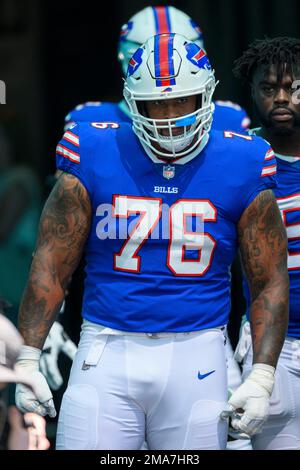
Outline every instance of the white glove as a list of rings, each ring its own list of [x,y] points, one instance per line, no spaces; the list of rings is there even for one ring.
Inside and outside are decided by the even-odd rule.
[[[34,391],[22,384],[17,384],[16,389],[16,404],[20,411],[24,413],[30,412],[34,412],[42,416],[48,415],[53,418],[56,416],[56,412],[51,391],[47,383],[45,378],[39,370],[39,362],[41,354],[41,350],[30,346],[22,346],[16,367],[29,376],[34,384]]]
[[[58,390],[63,383],[63,379],[58,368],[58,357],[60,352],[62,352],[72,360],[74,359],[77,349],[76,345],[75,345],[64,331],[63,326],[57,320],[53,325],[46,340],[42,353],[40,363],[40,370],[46,378],[49,385],[52,390]]]
[[[224,418],[231,417],[231,425],[234,430],[244,433],[239,436],[241,438],[249,437],[261,432],[264,423],[267,419],[269,415],[269,405],[270,397],[272,393],[274,385],[274,377],[275,371],[274,367],[264,364],[255,364],[250,374],[243,384],[233,393],[228,403],[230,409],[222,413],[220,417]]]

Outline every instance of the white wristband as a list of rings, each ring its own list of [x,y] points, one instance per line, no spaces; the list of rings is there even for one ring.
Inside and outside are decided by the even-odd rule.
[[[267,391],[269,395],[271,395],[273,390],[274,384],[275,367],[265,364],[254,364],[252,368],[252,370],[248,378],[249,380],[253,380],[257,382],[259,384]]]
[[[275,369],[274,367],[267,364],[259,363],[257,363],[253,365],[252,370],[262,370],[268,372],[270,372],[273,376],[275,373]]]
[[[18,357],[18,362],[25,361],[34,361],[39,362],[42,351],[39,349],[34,347],[23,345],[21,348],[20,353]]]

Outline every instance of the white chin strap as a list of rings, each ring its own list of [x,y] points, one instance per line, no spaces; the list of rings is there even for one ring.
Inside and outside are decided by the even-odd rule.
[[[193,132],[190,130],[184,137],[184,134],[183,134],[179,136],[167,137],[169,136],[160,136],[159,139],[159,143],[160,147],[170,152],[174,152],[173,151],[177,153],[182,151],[185,149],[192,143],[194,136]],[[190,136],[188,135],[191,134]]]

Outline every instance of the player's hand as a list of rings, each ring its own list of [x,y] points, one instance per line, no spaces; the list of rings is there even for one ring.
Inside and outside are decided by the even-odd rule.
[[[24,421],[28,431],[29,437],[29,446],[28,450],[46,450],[50,448],[50,443],[46,436],[46,422],[44,418],[40,416],[35,413],[26,413],[24,416]]]
[[[16,367],[24,373],[30,376],[31,380],[34,385],[34,390],[30,389],[29,387],[22,384],[17,384],[16,389],[16,405],[22,413],[33,412],[43,416],[49,415],[52,418],[56,416],[56,411],[54,405],[52,394],[45,378],[39,370],[39,363],[41,352],[39,349],[27,346],[22,346]]]
[[[29,450],[29,435],[24,423],[22,414],[18,411],[16,407],[12,406],[8,410],[8,417],[7,415],[9,426],[9,431],[7,443],[7,450]]]
[[[274,385],[274,379],[275,369],[271,366],[264,364],[255,364],[250,374],[243,384],[233,393],[228,403],[230,409],[222,413],[222,418],[231,417],[231,425],[234,430],[242,434],[238,437],[250,437],[261,432],[264,423],[267,419],[269,415],[269,403]]]
[[[13,405],[8,410],[8,420],[10,428],[8,439],[8,450],[46,450],[50,447],[50,443],[47,438],[45,430],[46,428],[46,424],[45,419],[34,413],[28,413],[23,416]]]
[[[45,343],[40,360],[40,370],[46,378],[49,385],[52,390],[58,390],[63,383],[63,379],[58,368],[58,357],[61,352],[68,356],[73,361],[77,350],[76,346],[64,331],[63,326],[58,322],[54,322]]]

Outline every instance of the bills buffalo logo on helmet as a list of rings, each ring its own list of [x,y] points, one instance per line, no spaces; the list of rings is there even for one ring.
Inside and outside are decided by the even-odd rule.
[[[142,63],[142,59],[143,51],[145,51],[141,48],[139,48],[134,54],[130,60],[129,63],[128,67],[127,76],[130,76],[134,74],[138,69]]]
[[[133,27],[133,21],[129,21],[128,23],[123,25],[120,32],[120,41],[122,42],[126,40],[128,35],[132,29]]]
[[[190,19],[190,21],[191,25],[198,34],[198,39],[203,40],[203,35],[202,31],[200,27],[194,20]]]
[[[189,43],[185,45],[187,52],[187,57],[193,64],[202,69],[211,70],[212,68],[207,56],[204,50],[202,49],[194,43]]]

